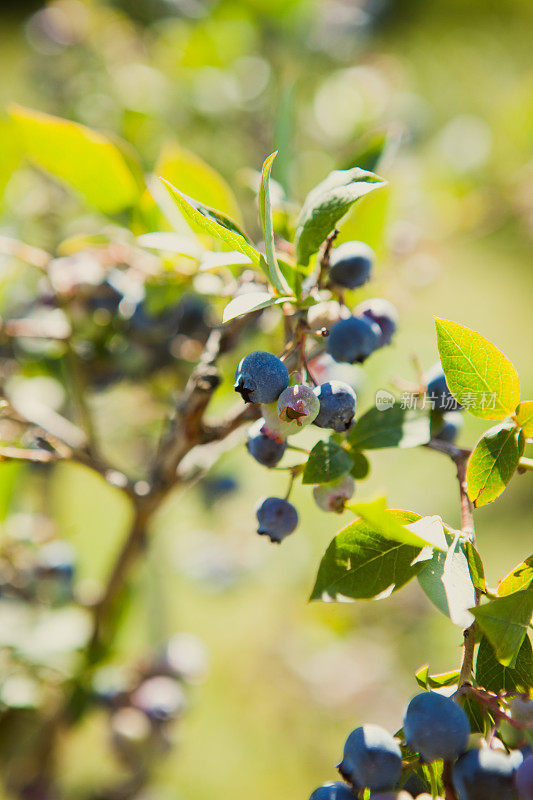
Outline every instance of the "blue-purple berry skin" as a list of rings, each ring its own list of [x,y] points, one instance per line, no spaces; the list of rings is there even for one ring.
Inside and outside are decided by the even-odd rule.
[[[425,378],[427,385],[427,391],[428,399],[433,401],[433,408],[438,411],[454,411],[463,408],[453,397],[450,391],[443,371],[440,363],[436,363],[427,372]]]
[[[315,790],[310,796],[309,800],[354,800],[354,794],[350,787],[344,782],[337,781],[335,782],[327,782]]]
[[[332,429],[337,432],[344,432],[350,428],[355,414],[357,399],[355,391],[347,384],[341,381],[332,380],[316,387],[314,392],[320,403],[319,412],[313,423],[321,428]]]
[[[379,726],[370,724],[355,729],[349,736],[346,742],[342,761],[338,768],[342,776],[352,784],[356,790],[367,788],[374,792],[380,792],[387,791],[395,787],[399,780],[401,772],[401,752],[398,743],[388,732]]]
[[[378,325],[367,318],[351,317],[341,320],[334,325],[327,340],[327,351],[336,362],[357,363],[363,363],[379,346],[381,331]]]
[[[516,768],[516,759],[500,750],[485,749],[474,749],[470,750],[460,757],[453,767],[453,783],[458,796],[458,800],[516,800],[516,791],[514,783],[514,776]]]
[[[286,442],[275,440],[265,434],[262,429],[266,421],[262,418],[254,423],[248,431],[248,436],[246,446],[248,451],[256,461],[269,468],[276,466],[284,455],[286,448]]]
[[[466,750],[470,733],[470,727],[467,715],[461,707],[449,698],[435,692],[423,692],[412,699],[407,708],[404,718],[404,732],[408,744],[419,753],[426,762],[442,759],[449,761],[453,760]]]
[[[533,800],[533,755],[528,755],[519,766],[515,774],[515,782],[518,793],[519,800]]]
[[[367,317],[379,326],[381,331],[380,342],[380,346],[384,346],[390,344],[399,324],[399,316],[396,308],[390,301],[380,298],[373,298],[361,302],[354,310],[354,315]]]
[[[356,241],[350,241],[342,244],[331,251],[329,277],[332,283],[343,288],[354,289],[362,286],[370,280],[375,255],[370,247],[362,242]]]
[[[245,402],[256,403],[269,403],[274,402],[289,384],[289,377],[287,369],[281,360],[269,352],[263,351],[254,351],[243,358],[237,367],[234,386],[235,390],[240,393]]]
[[[443,414],[442,426],[434,438],[440,441],[446,442],[451,444],[455,443],[464,425],[464,421],[462,415],[456,411]]]
[[[256,512],[258,527],[257,532],[261,535],[265,535],[269,537],[272,542],[279,543],[296,529],[298,522],[298,514],[294,506],[285,499],[273,497],[269,497],[260,502]]]

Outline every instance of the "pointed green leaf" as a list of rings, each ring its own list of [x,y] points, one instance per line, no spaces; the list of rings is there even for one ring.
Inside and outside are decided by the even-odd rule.
[[[185,218],[199,227],[207,234],[223,242],[231,250],[237,250],[250,258],[253,263],[257,265],[260,261],[260,253],[250,244],[245,235],[235,222],[225,215],[218,211],[210,208],[185,195],[164,179],[161,179],[174,201]]]
[[[266,258],[269,271],[269,279],[272,286],[278,293],[285,294],[289,293],[289,287],[281,271],[276,258],[274,240],[274,234],[270,193],[270,174],[273,162],[277,154],[277,150],[269,156],[265,161],[262,168],[261,181],[259,193],[259,203],[261,222],[265,244]]]
[[[533,582],[533,555],[519,564],[504,578],[498,584],[497,592],[499,596],[506,596],[520,590],[528,588]]]
[[[474,615],[479,626],[483,631],[493,646],[498,661],[505,666],[514,667],[517,654],[523,641],[533,613],[533,587],[509,595],[492,600],[485,604],[471,610]]]
[[[467,560],[472,582],[476,589],[482,592],[486,592],[484,569],[482,560],[476,548],[470,541],[466,541],[463,546],[463,547]]]
[[[399,403],[395,403],[390,407],[384,410],[380,410],[376,407],[372,408],[356,421],[349,433],[348,440],[349,445],[359,450],[377,449],[392,447],[406,448],[418,446],[427,443],[430,438],[430,422],[427,414],[422,414],[414,410],[403,409]]]
[[[415,677],[419,685],[426,690],[440,688],[448,686],[453,686],[458,683],[459,675],[459,670],[454,670],[444,673],[433,675],[429,675],[429,665],[425,665],[415,672]]]
[[[297,228],[295,236],[295,244],[298,263],[304,266],[308,265],[311,255],[316,253],[329,234],[333,231],[337,223],[357,200],[376,189],[386,185],[386,181],[373,173],[357,168],[343,171],[334,171],[307,195],[297,221]]]
[[[294,302],[295,298],[291,296],[275,297],[271,294],[267,292],[251,292],[233,298],[224,308],[222,321],[225,323],[239,316],[263,309],[273,305],[283,304],[285,302]]]
[[[218,209],[240,223],[241,219],[241,213],[235,196],[228,182],[212,167],[196,154],[184,148],[175,141],[167,141],[163,145],[154,169],[154,173],[174,185],[178,185],[181,191],[209,207]]]
[[[80,124],[16,105],[11,105],[9,112],[20,137],[21,149],[31,162],[42,168],[81,194],[89,204],[106,213],[115,213],[134,205],[140,197],[143,188],[129,166],[121,150],[102,134]]]
[[[533,437],[533,401],[523,401],[518,406],[516,412],[516,423],[521,427],[524,434],[527,438]]]
[[[472,623],[473,619],[469,609],[475,603],[476,595],[463,546],[457,536],[446,553],[436,551],[430,560],[426,562],[418,576],[418,580],[423,590],[435,606],[455,624],[463,628],[468,626]]]
[[[530,640],[526,635],[516,657],[516,662],[513,668],[504,666],[497,660],[493,647],[484,635],[481,640],[477,655],[475,673],[476,683],[487,690],[497,693],[504,691],[509,692],[528,692],[533,685],[533,652]]]
[[[448,548],[442,522],[439,517],[419,517],[409,526],[403,525],[399,522],[397,516],[387,509],[385,498],[380,497],[373,501],[364,503],[352,503],[347,505],[348,509],[359,516],[378,533],[385,538],[417,547],[432,546],[444,551]]]
[[[497,420],[503,419],[514,412],[520,398],[520,384],[518,375],[512,362],[494,345],[479,333],[452,321],[436,318],[438,346],[442,365],[450,391],[456,399],[474,416],[486,419]]]
[[[397,590],[415,576],[422,566],[422,562],[414,563],[420,552],[420,548],[389,540],[381,535],[371,524],[359,519],[337,534],[330,544],[322,560],[310,600],[322,599],[327,602],[355,599],[368,599],[389,594]],[[400,511],[391,511],[399,526],[414,522],[420,517],[412,512]]]
[[[524,449],[524,437],[516,428],[513,423],[502,423],[488,430],[478,442],[468,461],[466,476],[468,495],[475,507],[480,507],[491,502],[501,495],[515,471]]]
[[[329,441],[319,441],[312,449],[305,467],[302,479],[302,484],[317,484],[328,483],[335,480],[350,471],[353,465],[352,460],[345,450],[337,444],[334,440],[330,439]]]

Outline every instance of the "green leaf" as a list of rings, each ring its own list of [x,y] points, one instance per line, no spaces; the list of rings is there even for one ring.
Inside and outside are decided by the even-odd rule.
[[[0,119],[0,199],[3,197],[5,189],[10,179],[12,174],[17,168],[21,159],[20,144],[17,137],[15,136],[14,125],[8,119]]]
[[[477,444],[468,461],[466,477],[468,495],[475,507],[480,507],[491,502],[502,494],[515,471],[524,449],[524,438],[522,433],[517,429],[513,423],[501,423],[486,431]]]
[[[302,479],[302,484],[317,484],[328,483],[333,481],[350,471],[353,464],[352,460],[345,450],[337,444],[334,440],[330,440],[317,442],[311,451],[309,458],[305,467]]]
[[[447,553],[435,552],[430,560],[426,562],[418,576],[418,580],[423,590],[437,609],[450,618],[453,623],[461,627],[467,627],[472,623],[473,619],[469,610],[476,600],[475,590],[470,573],[467,558],[458,536],[456,536]]]
[[[259,205],[261,221],[265,245],[266,256],[269,272],[269,279],[272,286],[278,293],[287,294],[289,290],[288,285],[281,271],[276,258],[274,242],[274,236],[271,201],[270,194],[270,174],[273,162],[277,154],[277,150],[269,156],[265,161],[262,168],[261,181],[259,192]]]
[[[519,649],[514,668],[503,666],[498,660],[492,646],[484,635],[481,640],[477,655],[475,673],[476,683],[487,690],[497,693],[502,691],[513,692],[527,692],[533,684],[533,651],[529,637],[525,637]]]
[[[493,646],[498,661],[505,666],[514,667],[517,654],[523,641],[533,613],[533,586],[506,596],[494,599],[485,604],[471,610],[475,617],[478,624]]]
[[[176,204],[186,220],[198,226],[210,236],[224,242],[230,250],[237,250],[250,258],[253,263],[257,265],[260,263],[260,253],[250,244],[245,235],[235,222],[225,215],[218,211],[210,208],[185,195],[166,180],[161,179]]]
[[[422,563],[414,563],[420,552],[420,547],[415,547],[383,537],[371,524],[359,519],[338,533],[329,546],[321,562],[310,600],[321,599],[328,602],[350,599],[368,599],[389,594],[399,589],[418,573]],[[412,512],[400,511],[391,511],[399,526],[414,522],[420,517]]]
[[[533,555],[519,564],[504,578],[498,583],[497,594],[500,596],[506,596],[520,590],[528,588],[533,582]]]
[[[24,471],[24,466],[22,462],[16,461],[6,461],[0,463],[0,522],[4,521],[8,513],[12,499],[17,487],[20,477]]]
[[[333,231],[337,223],[357,200],[376,189],[386,185],[386,181],[373,173],[357,168],[343,171],[334,171],[307,195],[298,219],[295,237],[296,256],[299,264],[306,266],[311,256],[316,253],[329,234]]]
[[[351,460],[352,458],[353,464],[350,473],[355,480],[361,480],[367,477],[370,471],[370,463],[366,456],[361,452],[353,448],[350,448],[349,453]]]
[[[429,665],[425,665],[416,670],[415,677],[419,685],[426,690],[441,688],[447,686],[452,686],[458,684],[459,674],[459,670],[454,670],[444,673],[437,674],[433,676],[429,675]]]
[[[209,207],[217,209],[231,218],[241,223],[241,213],[235,196],[230,186],[220,174],[196,154],[182,147],[175,141],[164,143],[153,172],[174,185],[179,185],[181,191]]]
[[[399,403],[394,403],[390,408],[383,410],[373,407],[355,422],[347,438],[349,445],[359,450],[377,449],[392,447],[406,448],[419,446],[428,442],[430,438],[430,425],[428,415],[409,409],[403,409]]]
[[[387,509],[385,498],[380,497],[373,501],[364,503],[350,503],[346,507],[359,516],[384,538],[418,547],[432,546],[442,550],[447,550],[447,544],[442,522],[439,517],[419,517],[408,527],[400,523],[394,513]]]
[[[452,321],[436,318],[437,340],[442,365],[450,391],[456,399],[474,416],[486,419],[497,420],[503,419],[514,412],[520,397],[520,384],[518,375],[512,362],[497,348],[479,333]]]
[[[122,152],[107,138],[100,133],[77,123],[12,104],[9,112],[18,133],[24,154],[35,164],[80,193],[90,205],[106,213],[115,213],[134,205],[140,197],[143,188],[129,166]]]
[[[516,423],[521,427],[524,434],[527,438],[533,437],[533,401],[523,401],[518,406],[516,410]]]
[[[295,298],[291,296],[275,297],[271,294],[267,292],[251,292],[233,298],[224,308],[222,321],[225,323],[239,316],[263,309],[270,306],[282,304],[285,302],[294,302]]]
[[[476,548],[469,540],[463,543],[463,547],[467,560],[472,582],[475,588],[482,592],[486,592],[484,569],[482,560]]]

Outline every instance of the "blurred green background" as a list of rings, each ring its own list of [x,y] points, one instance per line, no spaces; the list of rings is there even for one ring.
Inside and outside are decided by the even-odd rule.
[[[392,184],[373,294],[386,296],[398,305],[403,323],[392,347],[379,352],[360,376],[362,408],[370,406],[374,392],[398,377],[413,379],[412,354],[427,368],[436,358],[433,314],[467,324],[494,341],[517,365],[525,397],[533,397],[531,314],[533,295],[533,70],[531,60],[532,4],[524,0],[366,0],[219,0],[125,0],[112,4],[62,0],[43,7],[0,9],[0,108],[12,100],[121,135],[139,151],[147,169],[152,167],[164,142],[173,138],[217,168],[233,186],[252,234],[258,231],[249,175],[275,147],[281,148],[274,176],[296,202],[332,169],[352,166],[370,136],[387,130],[390,144],[379,170]],[[302,516],[299,531],[278,550],[255,535],[253,508],[258,494],[283,491],[284,477],[258,467],[239,446],[217,464],[215,473],[235,475],[240,489],[207,508],[199,488],[171,498],[157,520],[149,553],[135,575],[135,588],[116,650],[118,658],[131,659],[176,630],[193,631],[206,642],[210,659],[209,676],[192,694],[190,712],[176,730],[179,745],[158,767],[150,796],[199,800],[230,794],[232,799],[305,798],[318,783],[333,778],[346,733],[364,720],[400,728],[402,708],[416,687],[412,672],[430,659],[433,672],[454,668],[460,659],[461,631],[437,613],[415,583],[387,600],[347,605],[307,604],[320,556],[336,531],[347,522],[317,510],[305,486],[294,495]],[[77,550],[81,588],[102,578],[124,533],[125,511],[116,493],[82,467],[62,464],[53,469],[45,509]],[[372,477],[357,488],[360,500],[385,490],[390,507],[440,515],[453,526],[459,525],[458,491],[452,466],[436,453],[419,450],[372,453]],[[68,234],[96,229],[98,221],[65,194],[31,193],[34,179],[28,171],[9,181],[3,203],[0,230],[38,246],[53,247]],[[516,477],[502,499],[476,513],[479,546],[492,584],[531,550],[530,477]],[[104,784],[121,770],[106,750],[106,716],[96,711],[61,743],[60,772],[68,797],[80,796],[87,785]],[[93,397],[99,430],[108,454],[128,459],[121,443],[155,429],[162,410],[137,387],[126,386]],[[19,514],[33,504],[20,474],[11,504]],[[470,446],[486,426],[469,417],[461,442]],[[9,153],[0,147],[0,181]],[[236,360],[227,357],[224,366],[229,381]]]

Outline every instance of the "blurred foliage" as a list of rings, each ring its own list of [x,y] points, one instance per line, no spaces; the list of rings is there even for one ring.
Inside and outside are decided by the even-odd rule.
[[[261,236],[252,199],[260,176],[249,169],[277,147],[275,222],[279,231],[289,222],[293,204],[332,169],[360,166],[384,174],[392,188],[372,194],[343,228],[340,239],[363,238],[382,256],[376,286],[399,305],[403,326],[394,348],[380,354],[364,373],[352,373],[366,409],[374,390],[399,375],[413,377],[409,356],[414,351],[426,365],[435,359],[432,314],[450,317],[482,330],[515,358],[527,397],[533,389],[529,338],[524,336],[533,287],[530,257],[533,228],[533,82],[530,60],[533,7],[527,2],[386,0],[137,0],[107,5],[79,0],[56,0],[20,20],[1,8],[0,53],[2,106],[13,101],[101,130],[114,146],[109,171],[140,156],[139,172],[160,174],[186,193],[243,221],[254,240]],[[144,675],[146,655],[179,630],[193,631],[207,643],[212,663],[207,683],[191,693],[193,708],[180,729],[181,753],[157,764],[154,780],[161,796],[206,800],[230,785],[233,799],[302,796],[325,777],[348,728],[366,717],[385,724],[396,718],[415,685],[412,674],[432,651],[432,673],[449,668],[449,649],[459,645],[457,634],[408,588],[396,600],[354,607],[305,605],[318,559],[338,523],[308,507],[301,489],[302,531],[279,552],[268,550],[252,534],[250,518],[258,487],[276,492],[280,482],[238,452],[225,456],[212,475],[187,497],[171,497],[157,519],[154,541],[121,608],[123,623],[110,662],[139,664],[127,691]],[[91,383],[90,400],[103,453],[140,481],[168,399],[185,381],[210,326],[222,313],[216,272],[192,273],[190,256],[165,254],[157,271],[150,251],[138,249],[132,234],[171,227],[146,192],[136,209],[110,201],[110,187],[92,180],[90,165],[80,157],[88,188],[83,201],[22,158],[6,117],[0,117],[1,233],[56,252],[54,284],[68,295],[70,283],[84,287],[73,317]],[[74,675],[87,628],[71,599],[89,600],[102,583],[123,537],[129,511],[120,494],[81,465],[59,465],[51,471],[0,463],[0,511],[4,549],[0,633],[2,669],[0,737],[17,742],[36,730],[35,707],[55,708],[54,681]],[[136,743],[120,739],[125,718],[110,722],[120,707],[97,707],[61,744],[59,768],[66,796],[86,796],[97,774],[100,787],[123,778]],[[386,486],[391,505],[458,520],[452,469],[430,453],[375,451],[367,494]],[[76,416],[75,396],[64,369],[66,353],[62,345],[29,338],[24,348],[1,342],[20,367],[10,387],[21,398],[36,394],[52,411]],[[530,531],[524,513],[530,494],[519,478],[497,508],[477,513],[490,580],[520,560]],[[0,308],[3,318],[32,317],[35,296],[47,295],[38,274],[11,257],[1,256]],[[51,570],[36,589],[35,576],[54,552],[43,548],[66,541],[74,547],[76,569]],[[266,313],[246,346],[260,346],[274,323]],[[470,444],[483,428],[469,418],[463,437]],[[8,750],[15,772],[34,769]],[[121,740],[112,759],[105,745],[111,733]],[[195,337],[168,336],[181,324],[189,333],[192,318]],[[228,380],[217,398],[218,409],[229,404]],[[13,567],[21,568],[22,586],[10,585]],[[29,614],[16,592],[37,600]],[[232,374],[235,356],[223,360],[226,377]],[[26,151],[44,145],[30,136]],[[51,166],[42,154],[33,159],[44,168]],[[135,265],[123,271],[125,252]],[[227,476],[241,487],[232,494]]]

